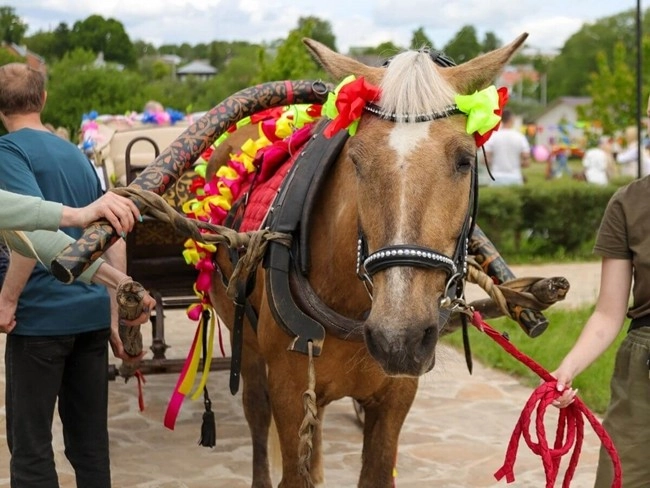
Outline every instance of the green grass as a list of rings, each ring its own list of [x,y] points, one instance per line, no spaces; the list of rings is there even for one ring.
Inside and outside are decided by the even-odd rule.
[[[550,322],[546,332],[535,338],[529,338],[514,321],[505,318],[485,320],[488,324],[498,331],[507,333],[512,344],[520,351],[531,358],[548,371],[553,371],[575,342],[582,328],[592,311],[592,307],[573,310],[559,309],[550,309],[543,312]],[[579,389],[578,395],[593,412],[603,414],[610,398],[609,383],[613,369],[616,350],[624,336],[622,332],[615,342],[603,355],[573,381],[573,387]],[[503,371],[515,376],[524,384],[533,388],[539,385],[540,380],[538,376],[504,350],[487,335],[470,326],[470,344],[473,358],[483,364]],[[459,332],[443,338],[443,342],[450,344],[458,349],[462,349],[462,336]]]

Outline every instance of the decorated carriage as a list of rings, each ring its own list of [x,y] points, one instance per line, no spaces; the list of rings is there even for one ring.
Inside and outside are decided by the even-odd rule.
[[[186,262],[183,255],[186,238],[176,232],[169,224],[145,215],[144,222],[136,227],[127,237],[127,273],[147,288],[158,304],[156,311],[152,316],[152,341],[150,346],[154,357],[138,366],[143,373],[180,371],[183,361],[166,359],[165,351],[169,346],[165,340],[164,325],[165,309],[186,308],[197,301],[193,288],[197,275],[197,270]],[[158,110],[144,113],[131,112],[125,115],[101,115],[91,112],[83,115],[80,136],[80,147],[87,155],[95,167],[104,187],[109,190],[128,186],[146,166],[152,161],[202,114],[185,115],[172,110],[166,111]],[[166,203],[177,212],[182,213],[184,204],[195,197],[191,187],[197,172],[190,169],[161,194]],[[113,378],[122,375],[126,380],[133,369],[110,366]],[[215,359],[214,369],[227,366],[227,359]]]

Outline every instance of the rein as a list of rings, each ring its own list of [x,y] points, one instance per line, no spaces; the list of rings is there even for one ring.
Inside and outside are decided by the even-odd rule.
[[[540,365],[531,358],[517,350],[508,339],[484,322],[480,313],[466,306],[464,313],[470,315],[472,324],[480,331],[485,333],[516,359],[527,366],[545,381],[534,391],[521,414],[510,439],[503,465],[494,475],[498,482],[505,476],[507,483],[515,482],[514,467],[520,436],[522,436],[532,452],[541,457],[546,475],[546,488],[552,488],[558,475],[561,457],[569,452],[573,446],[573,451],[562,484],[563,488],[569,487],[577,466],[584,435],[584,414],[610,456],[614,469],[614,477],[611,488],[622,488],[622,470],[618,454],[611,438],[600,422],[578,397],[568,406],[560,410],[559,421],[553,448],[549,448],[544,428],[544,411],[560,394],[556,388],[556,379]],[[538,440],[537,444],[532,440],[529,431],[531,415],[536,403],[537,414],[535,423]]]

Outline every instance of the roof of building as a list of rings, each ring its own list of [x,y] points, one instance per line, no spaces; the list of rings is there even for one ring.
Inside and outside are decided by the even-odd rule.
[[[592,101],[592,97],[580,96],[562,96],[555,99],[546,106],[543,112],[539,114],[537,118],[541,117],[555,108],[562,105],[573,107],[590,104]]]
[[[177,69],[176,73],[181,75],[202,74],[217,74],[217,69],[210,65],[207,61],[201,60],[195,60]]]

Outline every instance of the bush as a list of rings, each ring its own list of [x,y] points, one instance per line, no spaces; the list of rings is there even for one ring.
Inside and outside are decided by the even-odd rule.
[[[493,242],[501,254],[510,262],[530,262],[556,260],[582,260],[593,259],[592,248],[597,230],[608,201],[619,187],[615,185],[599,186],[571,180],[557,180],[518,187],[489,187],[481,188],[479,194],[479,210],[477,223]]]

